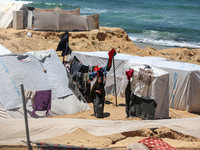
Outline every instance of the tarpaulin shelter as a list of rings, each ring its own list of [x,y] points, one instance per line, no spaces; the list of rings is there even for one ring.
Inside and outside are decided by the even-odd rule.
[[[69,80],[65,69],[62,63],[54,50],[47,50],[45,51],[37,51],[17,54],[1,55],[0,58],[0,86],[1,84],[0,97],[1,110],[0,114],[3,114],[2,117],[9,118],[16,118],[23,117],[22,98],[20,88],[20,84],[23,84],[25,89],[34,91],[49,90],[51,89],[52,93],[52,108],[49,115],[58,115],[71,114],[86,110],[90,110],[88,105],[82,101],[78,100],[74,94],[68,86]],[[28,107],[28,110],[31,111],[33,107]],[[40,116],[40,112],[37,112],[38,116]],[[6,111],[7,116],[8,117],[4,116]]]
[[[138,64],[134,61],[135,62],[128,61],[124,66],[123,72],[122,75],[122,81],[120,88],[120,92],[121,96],[126,97],[126,112],[128,117],[133,116],[142,117],[146,119],[158,119],[169,118],[169,73],[167,72],[152,66],[150,66],[151,70],[153,73],[150,77],[150,83],[149,85],[138,79],[140,68],[145,68],[145,66],[143,65]],[[128,71],[129,69],[133,69],[134,73],[130,80],[129,87],[128,86],[128,80],[125,71]],[[139,101],[136,100],[139,99]],[[131,89],[126,89],[129,88]]]
[[[89,30],[98,29],[99,27],[99,14],[89,15],[80,15],[80,10],[79,8],[72,10],[64,10],[57,7],[52,9],[46,9],[48,10],[42,9],[34,8],[27,7],[28,13],[28,29],[33,30],[45,30],[62,31],[71,30],[69,31],[76,30]]]
[[[134,56],[122,54],[118,54],[115,56],[116,64],[116,68],[117,90],[117,95],[121,97],[120,91],[120,87],[122,83],[122,75],[124,66],[127,62],[135,64],[142,65],[147,64],[163,70],[170,73],[169,74],[169,107],[181,110],[186,110],[190,112],[195,112],[200,113],[200,91],[199,93],[200,85],[200,65],[176,61],[168,60],[164,58],[158,57],[144,57]],[[88,65],[93,64],[97,64],[102,67],[102,66],[106,66],[107,61],[108,57],[108,52],[72,52],[72,55],[77,57],[83,64]],[[108,74],[108,78],[106,86],[106,92],[109,94],[113,92],[113,72],[111,67],[111,70]]]

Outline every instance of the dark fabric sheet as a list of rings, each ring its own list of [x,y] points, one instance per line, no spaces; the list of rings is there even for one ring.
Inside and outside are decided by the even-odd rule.
[[[73,79],[72,78],[71,74],[66,70],[67,72],[68,77],[69,81],[68,87],[69,85],[69,87],[73,92],[77,98],[81,101],[82,100],[83,102],[87,102],[86,101],[82,94],[79,90],[79,89],[76,84],[75,84]]]
[[[62,56],[66,55],[71,54],[72,50],[70,48],[68,44],[69,40],[69,34],[67,30],[62,36],[60,41],[57,47],[57,50],[55,51],[62,51]]]
[[[132,93],[130,87],[130,82],[129,82],[125,92],[126,92],[126,109],[127,117],[139,117],[143,119],[147,119],[150,120],[154,119],[156,107],[157,105],[155,101],[155,100],[148,100],[137,96]]]

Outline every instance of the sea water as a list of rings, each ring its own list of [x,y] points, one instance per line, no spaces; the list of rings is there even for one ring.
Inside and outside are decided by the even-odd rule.
[[[179,47],[196,48],[200,48],[200,0],[144,0],[146,1],[138,0],[33,0],[19,1],[15,0],[19,3],[25,3],[29,6],[40,8],[53,8],[57,6],[63,9],[69,10],[70,9],[74,9],[79,6],[82,15],[96,14],[96,13],[100,14],[100,26],[113,27],[118,27],[124,29],[128,34],[130,38],[134,43],[140,47],[144,47],[148,45],[152,46],[163,47]],[[10,1],[15,1],[13,0],[7,0]]]

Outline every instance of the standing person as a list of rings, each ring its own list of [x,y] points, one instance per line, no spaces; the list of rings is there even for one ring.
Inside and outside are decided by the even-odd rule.
[[[104,117],[103,116],[104,105],[105,95],[104,85],[102,79],[102,77],[98,77],[97,80],[93,86],[89,96],[89,98],[92,102],[93,100],[93,105],[94,113],[95,117],[100,118]]]

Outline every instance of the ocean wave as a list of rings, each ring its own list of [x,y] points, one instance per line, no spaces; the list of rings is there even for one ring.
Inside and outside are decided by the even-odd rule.
[[[146,30],[142,32],[144,33],[143,34],[150,36],[155,38],[164,37],[172,39],[173,38],[177,38],[178,36],[178,34],[176,33],[167,32],[163,32],[152,30]]]
[[[55,5],[58,6],[56,5],[62,6],[64,4],[60,3],[45,3],[45,5],[49,5],[52,6],[50,5],[55,6]]]
[[[192,48],[200,48],[200,43],[187,41],[176,40],[174,39],[169,40],[159,39],[160,40],[149,38],[141,38],[130,36],[129,38],[134,42],[143,43],[162,46],[174,47],[178,47],[183,48],[183,47]]]
[[[92,8],[82,7],[84,8],[80,8],[81,13],[85,14],[89,13],[90,14],[95,13],[99,14],[107,12],[107,10],[94,9]]]

